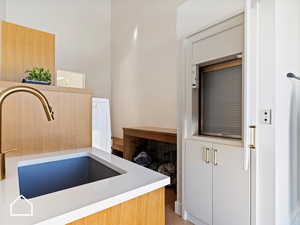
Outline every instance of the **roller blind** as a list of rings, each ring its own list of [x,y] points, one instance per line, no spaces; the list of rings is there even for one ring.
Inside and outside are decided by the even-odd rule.
[[[242,128],[242,65],[232,67],[214,71],[200,73],[201,87],[200,98],[200,134],[234,137],[241,138]]]

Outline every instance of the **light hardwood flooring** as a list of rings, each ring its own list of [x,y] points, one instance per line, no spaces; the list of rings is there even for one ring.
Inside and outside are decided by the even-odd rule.
[[[165,212],[166,218],[166,225],[193,225],[193,224],[189,222],[184,220],[174,212],[174,205],[176,198],[176,194],[174,189],[172,188],[166,188],[165,196],[166,196],[165,202],[165,206],[166,214]]]

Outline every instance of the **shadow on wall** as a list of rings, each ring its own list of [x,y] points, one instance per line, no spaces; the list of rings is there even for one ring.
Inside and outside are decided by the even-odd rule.
[[[292,217],[296,218],[295,217],[300,207],[300,141],[299,137],[300,133],[300,82],[293,80],[292,87],[291,103],[290,118],[290,163],[290,179],[291,183],[290,188],[290,208],[292,213]]]

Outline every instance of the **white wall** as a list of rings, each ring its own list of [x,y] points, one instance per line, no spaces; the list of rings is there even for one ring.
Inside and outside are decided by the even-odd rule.
[[[0,20],[4,20],[6,16],[6,0],[0,0]]]
[[[122,137],[122,128],[128,126],[154,126],[172,128],[176,128],[176,93],[176,74],[177,70],[176,63],[176,50],[177,46],[176,37],[176,1],[172,0],[167,0],[163,1],[157,0],[112,0],[112,81],[112,114],[113,136],[117,136]]]
[[[276,66],[276,100],[275,143],[276,149],[275,164],[276,204],[275,213],[276,225],[296,225],[300,224],[300,157],[299,153],[300,147],[299,137],[300,133],[300,81],[287,79],[286,74],[292,72],[300,76],[300,0],[275,0],[276,30],[276,45],[277,51]]]
[[[244,0],[186,0],[182,5],[178,7],[177,14],[177,33],[178,37],[190,35],[198,31],[202,28],[212,24],[220,21],[227,17],[231,16],[235,13],[241,12],[244,8]]]
[[[87,74],[87,87],[93,90],[95,96],[106,97],[110,97],[110,0],[75,0],[77,1],[69,0],[28,0],[24,1],[16,0],[7,0],[7,21],[56,34],[56,68],[62,70],[66,70],[83,73]]]

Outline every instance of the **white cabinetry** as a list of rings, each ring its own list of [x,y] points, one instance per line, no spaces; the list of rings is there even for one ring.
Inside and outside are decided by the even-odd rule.
[[[184,155],[185,175],[184,173],[185,195],[185,206],[186,210],[193,216],[197,218],[205,224],[212,224],[212,186],[213,178],[212,163],[206,163],[203,159],[209,156],[209,149],[211,149],[211,144],[203,142],[188,141],[186,144],[186,154]]]
[[[193,140],[185,140],[184,165],[184,209],[187,219],[198,225],[250,225],[250,172],[243,170],[243,149],[238,147],[209,143]]]

